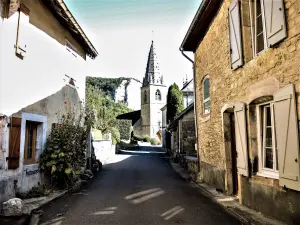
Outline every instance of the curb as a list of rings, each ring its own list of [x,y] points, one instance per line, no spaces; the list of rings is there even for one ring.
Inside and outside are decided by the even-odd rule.
[[[253,225],[251,224],[260,225],[285,225],[285,223],[269,218],[258,212],[248,208],[242,205],[238,202],[236,198],[222,194],[221,192],[216,191],[216,189],[204,183],[199,183],[192,181],[189,173],[184,169],[177,164],[170,161],[170,164],[176,173],[183,179],[190,182],[192,186],[200,190],[204,195],[208,197],[213,201],[221,206],[231,215],[238,219],[242,224],[246,224]]]

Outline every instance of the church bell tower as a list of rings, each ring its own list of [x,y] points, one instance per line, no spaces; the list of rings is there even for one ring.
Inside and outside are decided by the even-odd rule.
[[[147,135],[153,138],[157,138],[157,132],[161,130],[162,122],[162,114],[160,109],[166,104],[167,89],[163,82],[163,77],[159,70],[159,66],[157,56],[155,50],[154,42],[152,41],[149,52],[148,57],[145,75],[143,79],[143,84],[141,88],[141,123],[142,133],[144,136]]]

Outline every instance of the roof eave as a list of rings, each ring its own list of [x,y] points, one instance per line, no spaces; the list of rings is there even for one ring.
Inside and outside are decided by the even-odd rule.
[[[217,13],[220,6],[223,2],[223,0],[202,0],[201,4],[198,9],[196,14],[184,38],[180,47],[181,52],[182,51],[190,51],[195,52],[198,46],[201,42],[205,35],[209,27],[211,22]]]
[[[43,0],[43,1],[62,24],[65,27],[69,30],[72,35],[79,43],[83,48],[85,52],[90,58],[94,59],[98,56],[98,52],[97,51],[83,30],[70,11],[67,6],[64,2],[64,0],[51,0],[53,1],[47,0]],[[50,3],[54,3],[56,2],[59,6],[59,7],[64,13],[67,17],[68,21],[63,21],[63,19],[66,20],[66,18],[58,12],[56,8]],[[73,26],[74,26],[76,31],[75,31],[70,27],[68,26],[67,22],[71,22]],[[76,35],[79,34],[79,37]]]

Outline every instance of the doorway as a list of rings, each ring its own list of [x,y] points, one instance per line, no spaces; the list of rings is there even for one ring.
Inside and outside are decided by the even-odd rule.
[[[236,142],[235,133],[235,122],[234,109],[233,105],[226,105],[226,108],[222,110],[223,125],[224,139],[224,148],[226,160],[225,168],[226,166],[225,184],[225,188],[227,195],[238,195],[238,181],[237,160]]]
[[[235,137],[235,119],[233,111],[232,113],[229,113],[230,125],[230,138],[231,146],[232,170],[232,193],[233,195],[237,195],[238,193],[238,180],[237,161],[237,155]]]

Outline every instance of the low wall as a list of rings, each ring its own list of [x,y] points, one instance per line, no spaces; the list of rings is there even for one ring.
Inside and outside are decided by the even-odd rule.
[[[116,146],[112,144],[112,141],[110,140],[94,140],[93,143],[94,150],[96,158],[102,162],[103,163],[108,159],[114,155],[115,154],[115,150]]]
[[[225,191],[225,171],[210,164],[200,161],[200,168],[199,181],[207,183],[215,187],[220,190]]]

